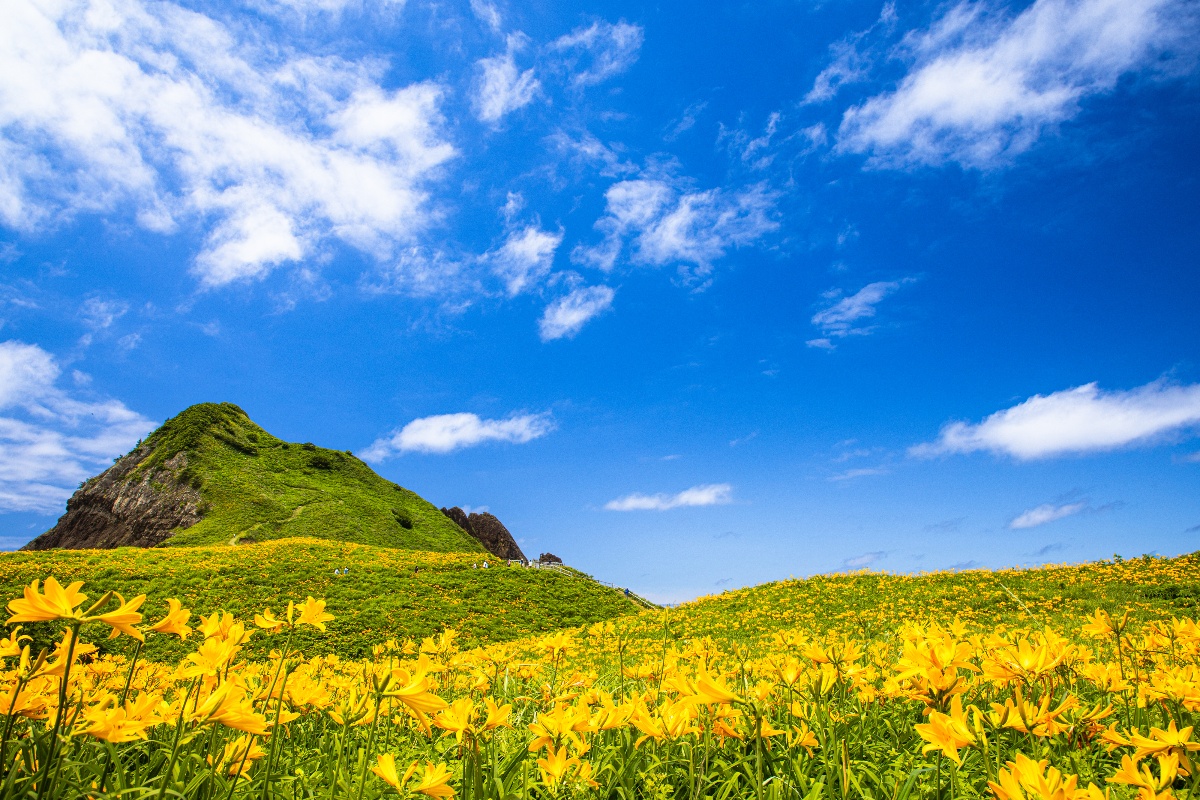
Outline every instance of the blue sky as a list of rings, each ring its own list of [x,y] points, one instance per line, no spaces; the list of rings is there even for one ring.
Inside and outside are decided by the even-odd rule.
[[[549,551],[602,578],[669,602],[781,577],[863,567],[904,571],[1086,560],[1200,548],[1200,270],[1198,17],[1187,0],[1050,0],[999,2],[548,3],[292,0],[197,3],[13,1],[0,37],[0,544],[15,548],[53,523],[72,489],[168,417],[195,401],[234,401],[275,435],[358,452],[381,473],[439,504],[490,509],[532,554]]]

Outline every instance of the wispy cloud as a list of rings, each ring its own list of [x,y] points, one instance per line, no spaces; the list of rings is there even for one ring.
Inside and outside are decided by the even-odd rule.
[[[886,557],[887,551],[872,551],[847,559],[843,563],[847,569],[861,569],[871,565]]]
[[[612,500],[605,504],[604,509],[612,511],[640,511],[644,510],[663,511],[684,507],[697,507],[723,505],[732,502],[732,485],[725,483],[693,486],[674,495],[659,494],[651,495],[636,493]]]
[[[1088,506],[1083,502],[1078,502],[1067,504],[1058,505],[1052,504],[1043,504],[1025,511],[1010,521],[1008,528],[1016,530],[1025,529],[1036,527],[1077,514],[1084,510]]]
[[[562,53],[573,84],[580,87],[598,84],[626,70],[636,62],[644,36],[642,27],[622,21],[612,23],[600,20],[587,27],[580,27],[550,44],[550,49]]]
[[[671,183],[661,179],[640,178],[617,182],[606,191],[606,214],[594,226],[605,235],[604,243],[591,247],[578,247],[572,254],[572,260],[608,270],[613,268],[627,240],[631,242],[630,260],[634,263],[659,266],[672,264],[693,265],[695,276],[702,277],[711,272],[712,264],[732,248],[748,245],[779,226],[772,216],[776,197],[762,184],[732,192],[719,189],[695,192],[677,190]]]
[[[1045,130],[1076,116],[1085,97],[1111,92],[1125,73],[1169,69],[1169,57],[1176,46],[1194,50],[1195,17],[1185,0],[1038,0],[1013,17],[988,2],[961,2],[949,8],[928,30],[910,33],[897,53],[910,59],[913,65],[894,91],[878,95],[846,111],[840,126],[838,148],[843,152],[867,153],[876,166],[935,165],[953,161],[968,167],[989,168],[1002,165],[1029,148]],[[838,77],[856,78],[858,64],[850,52],[825,84],[813,88],[820,97],[834,91]]]
[[[1128,391],[1101,391],[1096,382],[1046,395],[1036,395],[1013,407],[994,413],[979,423],[953,422],[943,427],[937,441],[912,447],[910,453],[919,457],[984,451],[1011,456],[1019,460],[1032,460],[1064,455],[1097,452],[1153,441],[1156,437],[1200,424],[1200,384],[1178,385],[1159,380]]]
[[[115,399],[89,399],[58,386],[61,370],[55,357],[37,346],[14,341],[0,342],[0,511],[28,511],[47,513],[63,509],[63,504],[79,482],[111,465],[113,458],[128,451],[156,425]]]
[[[522,71],[516,66],[515,53],[523,49],[526,39],[520,33],[508,36],[506,53],[477,61],[480,74],[475,87],[473,100],[476,113],[480,121],[496,124],[504,115],[530,104],[541,86],[532,68]]]
[[[542,230],[537,225],[530,225],[510,232],[502,245],[497,249],[489,252],[482,258],[491,266],[493,271],[505,284],[507,292],[511,297],[532,288],[551,271],[554,255],[563,238],[563,231],[553,232]]]
[[[890,470],[884,467],[875,467],[873,468],[859,468],[849,469],[831,476],[828,480],[832,482],[839,482],[851,480],[859,478],[885,475],[890,474]]]
[[[376,440],[360,454],[367,461],[378,463],[395,456],[410,452],[433,454],[442,454],[490,442],[503,442],[523,444],[546,435],[554,430],[556,426],[552,416],[548,413],[513,415],[503,419],[483,419],[472,413],[460,413],[437,415],[415,419],[402,428]]]
[[[551,341],[557,339],[574,337],[588,321],[601,314],[611,307],[615,294],[614,290],[606,286],[580,287],[546,307],[539,324],[539,333],[542,341]]]
[[[207,231],[192,267],[204,287],[263,277],[281,264],[300,261],[335,240],[382,258],[426,228],[431,216],[426,188],[437,168],[456,153],[441,136],[441,86],[430,82],[384,89],[381,63],[371,69],[330,56],[311,58],[273,40],[240,36],[215,19],[171,3],[130,2],[106,6],[106,13],[90,13],[83,3],[42,4],[18,0],[7,5],[0,35],[0,142],[7,178],[0,182],[0,222],[22,230],[41,229],[70,214],[132,207],[142,228],[167,234],[186,222]]]
[[[826,294],[826,299],[835,301],[811,317],[811,323],[821,329],[822,337],[807,341],[808,346],[826,349],[834,349],[833,339],[856,335],[868,335],[874,331],[874,326],[863,326],[862,321],[875,318],[877,312],[876,307],[911,278],[900,281],[875,282],[865,286],[852,295],[842,296],[838,289]]]

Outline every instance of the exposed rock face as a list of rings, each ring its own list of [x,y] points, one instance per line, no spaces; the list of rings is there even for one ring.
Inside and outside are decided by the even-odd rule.
[[[539,562],[543,564],[553,563],[562,564],[562,559],[555,555],[547,552],[548,553],[542,553],[539,557]]]
[[[441,509],[443,513],[484,546],[490,552],[498,558],[527,560],[507,528],[491,513],[475,513],[468,515],[459,507]]]
[[[160,544],[178,529],[188,527],[199,521],[201,516],[201,494],[186,482],[187,456],[182,452],[145,474],[132,476],[138,466],[153,450],[149,445],[144,444],[119,459],[108,470],[88,480],[67,502],[67,510],[55,526],[24,546],[22,550],[67,549],[106,549],[125,546],[152,547]]]

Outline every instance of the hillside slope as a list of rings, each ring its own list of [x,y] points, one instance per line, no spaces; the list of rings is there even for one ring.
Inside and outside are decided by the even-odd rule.
[[[188,546],[227,543],[244,539],[257,541],[306,536],[421,551],[486,553],[483,547],[422,497],[382,478],[352,454],[278,439],[251,421],[235,404],[205,404],[194,405],[172,418],[104,473],[86,481],[68,502],[67,512],[54,527],[31,542],[23,549]]]
[[[1200,610],[1200,556],[1199,552],[1172,558],[1144,557],[1136,559],[1024,569],[950,571],[903,575],[874,572],[843,573],[769,583],[697,599],[674,608],[644,612],[619,621],[615,630],[601,636],[604,644],[580,655],[594,666],[612,658],[616,641],[623,642],[631,657],[659,653],[669,644],[681,646],[710,636],[721,648],[744,648],[748,652],[769,653],[777,646],[776,634],[797,634],[817,638],[830,634],[868,639],[893,637],[904,624],[950,623],[958,619],[971,630],[994,630],[1001,626],[1040,628],[1048,625],[1069,634],[1076,633],[1098,607],[1119,617],[1127,609],[1137,621],[1178,617],[1195,618]],[[532,654],[538,649],[535,640],[523,640],[515,646]]]
[[[327,610],[336,616],[325,635],[304,634],[301,642],[315,654],[330,652],[346,657],[370,656],[371,646],[390,639],[421,638],[451,627],[459,631],[463,646],[503,642],[560,628],[596,623],[641,609],[621,592],[567,572],[495,565],[486,570],[474,566],[484,561],[478,554],[418,552],[306,538],[243,545],[170,549],[62,550],[0,554],[0,602],[21,596],[22,587],[52,575],[65,585],[68,581],[85,580],[84,591],[95,600],[107,590],[119,591],[127,597],[143,593],[152,598],[143,610],[150,622],[166,613],[166,598],[175,597],[198,615],[225,609],[249,622],[267,606],[280,613],[289,599],[303,601],[308,595],[328,600]],[[149,654],[157,658],[177,658],[188,649],[160,637],[152,637]],[[54,634],[54,626],[29,626],[28,633]],[[126,647],[124,637],[108,647]],[[335,577],[334,570],[349,570]]]

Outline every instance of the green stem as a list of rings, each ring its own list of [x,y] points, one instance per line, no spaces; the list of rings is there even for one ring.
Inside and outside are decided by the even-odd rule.
[[[180,740],[186,713],[186,708],[193,692],[199,684],[200,678],[195,678],[189,688],[180,707],[180,713],[177,723],[172,746],[172,750],[168,765],[164,773],[157,800],[161,800],[165,795],[178,754]]]
[[[376,731],[378,724],[379,709],[382,703],[383,697],[380,692],[376,697],[375,707],[365,755],[360,775],[360,783],[357,796],[357,800],[362,800],[363,795],[365,788],[366,775],[373,750]]]
[[[75,647],[81,622],[77,622],[69,628],[70,636],[67,655],[63,671],[63,675],[60,680],[58,708],[48,750],[47,757],[42,769],[42,775],[38,783],[37,800],[41,800],[49,787],[47,780],[49,776],[50,765],[55,759],[58,743],[58,738],[66,712],[66,698],[70,671],[74,656]]]

